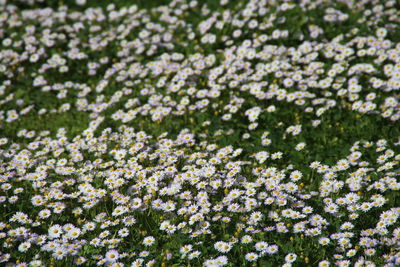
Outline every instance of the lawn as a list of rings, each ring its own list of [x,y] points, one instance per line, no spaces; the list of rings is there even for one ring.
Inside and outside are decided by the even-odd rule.
[[[0,266],[251,266],[397,266],[400,262],[400,121],[400,6],[396,1],[270,0],[173,0],[98,0],[0,0]]]

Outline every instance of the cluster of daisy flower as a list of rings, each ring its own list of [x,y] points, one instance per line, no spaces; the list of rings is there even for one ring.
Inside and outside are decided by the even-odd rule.
[[[393,136],[399,126],[400,48],[395,30],[400,18],[395,1],[317,1],[220,0],[217,8],[197,0],[173,0],[167,5],[146,9],[133,5],[119,8],[114,3],[103,7],[92,7],[84,0],[77,0],[70,6],[44,7],[41,0],[0,1],[0,208],[0,264],[6,266],[96,265],[101,266],[286,266],[394,266],[400,263],[400,209],[396,203],[400,186],[400,136]],[[393,127],[393,132],[378,137],[374,132],[369,139],[350,141],[340,156],[313,158],[309,134],[326,120],[327,114],[354,114],[359,120],[369,117]],[[48,129],[25,129],[24,119],[43,119],[50,114],[55,118],[82,113],[89,121],[78,134],[71,136],[68,128]],[[2,129],[11,129],[19,124],[14,136],[2,135]],[[282,121],[289,111],[293,119]],[[273,142],[286,143],[283,150]]]

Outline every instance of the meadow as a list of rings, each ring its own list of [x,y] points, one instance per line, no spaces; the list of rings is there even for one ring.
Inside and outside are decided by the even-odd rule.
[[[164,267],[227,266],[286,266],[380,266],[400,266],[400,27],[400,4],[393,0],[196,0],[65,0],[0,0],[0,266],[160,266]]]

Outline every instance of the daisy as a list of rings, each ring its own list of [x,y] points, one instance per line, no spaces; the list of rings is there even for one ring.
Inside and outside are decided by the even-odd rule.
[[[144,238],[143,243],[145,246],[150,246],[154,244],[155,240],[155,238],[151,236],[146,237]]]
[[[285,260],[286,262],[291,263],[295,261],[296,261],[297,257],[297,255],[293,253],[290,253],[285,256]]]
[[[274,254],[278,252],[278,246],[276,245],[270,245],[266,250],[267,253],[270,254]]]
[[[114,250],[112,250],[108,251],[105,255],[105,260],[108,262],[115,262],[119,259],[119,255],[118,251]]]
[[[256,261],[258,258],[258,254],[251,252],[249,254],[248,252],[245,256],[245,259],[250,262]]]
[[[49,237],[53,239],[56,238],[61,237],[59,236],[63,233],[62,228],[61,226],[57,224],[58,225],[54,225],[50,227],[48,231]]]

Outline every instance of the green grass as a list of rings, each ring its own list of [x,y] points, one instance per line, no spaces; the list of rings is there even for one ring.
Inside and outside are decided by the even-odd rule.
[[[49,202],[63,202],[66,206],[65,212],[53,214],[39,225],[32,227],[34,233],[46,234],[51,225],[72,223],[81,227],[84,220],[93,221],[97,215],[103,212],[113,221],[116,217],[111,214],[118,205],[112,198],[118,193],[128,195],[130,186],[140,186],[150,176],[136,174],[118,188],[113,188],[105,182],[117,169],[126,165],[86,167],[99,158],[106,162],[117,161],[110,152],[114,149],[129,149],[139,142],[129,128],[136,133],[143,131],[151,137],[144,142],[148,154],[130,153],[125,159],[133,159],[152,175],[159,169],[167,168],[161,154],[182,151],[183,155],[171,166],[177,167],[177,173],[187,173],[191,167],[202,168],[192,157],[204,157],[208,165],[216,151],[201,156],[208,144],[216,144],[218,149],[230,146],[244,149],[238,157],[226,156],[215,167],[218,174],[225,182],[228,162],[242,161],[246,163],[235,177],[254,183],[267,168],[274,167],[284,172],[287,177],[278,183],[288,183],[291,170],[300,170],[304,177],[297,183],[300,191],[291,194],[287,204],[281,206],[276,203],[253,208],[265,214],[260,225],[276,227],[277,223],[268,214],[286,209],[301,210],[298,206],[306,205],[311,206],[328,221],[328,225],[320,228],[321,234],[315,237],[291,232],[287,234],[270,231],[255,233],[238,229],[242,223],[250,227],[249,219],[252,212],[238,213],[228,211],[226,206],[221,212],[211,211],[206,220],[210,222],[211,233],[193,237],[181,230],[171,235],[159,229],[165,219],[174,223],[187,222],[189,217],[150,208],[144,211],[135,210],[128,212],[137,219],[137,224],[128,227],[132,233],[117,246],[121,251],[138,253],[146,249],[157,262],[155,266],[200,266],[208,259],[223,255],[214,248],[213,243],[251,234],[255,242],[263,241],[279,245],[279,253],[261,258],[254,264],[245,260],[244,255],[254,251],[254,244],[236,244],[229,254],[229,266],[281,266],[287,253],[297,253],[298,259],[293,266],[315,266],[325,258],[335,264],[334,254],[341,254],[334,240],[327,247],[318,244],[318,238],[345,231],[339,228],[344,221],[352,221],[355,235],[351,239],[351,248],[360,246],[361,231],[375,227],[382,213],[398,206],[399,192],[395,187],[386,190],[368,189],[374,182],[397,177],[400,149],[400,120],[393,121],[383,117],[385,98],[400,98],[399,92],[372,88],[370,79],[374,77],[388,81],[383,65],[396,64],[395,60],[388,59],[382,63],[375,61],[376,56],[359,57],[354,55],[341,61],[347,70],[335,75],[334,83],[340,83],[340,78],[358,77],[362,89],[358,98],[362,100],[371,92],[377,93],[375,113],[363,114],[350,108],[354,101],[337,95],[337,90],[330,87],[325,89],[309,87],[306,91],[315,95],[302,106],[283,100],[257,98],[248,91],[241,90],[242,84],[251,84],[249,77],[230,89],[227,81],[218,98],[209,98],[210,104],[205,108],[192,111],[185,110],[183,115],[169,115],[155,122],[150,115],[138,115],[127,123],[111,118],[115,112],[132,110],[147,103],[151,96],[169,97],[178,103],[187,95],[193,105],[198,99],[187,92],[191,86],[199,90],[211,88],[209,69],[223,64],[228,57],[221,52],[279,29],[289,31],[289,38],[269,39],[254,49],[259,53],[265,45],[274,45],[269,58],[245,59],[251,68],[277,60],[290,62],[295,70],[306,72],[308,63],[293,60],[288,51],[276,53],[283,47],[297,48],[305,41],[325,44],[343,33],[343,39],[332,46],[344,46],[356,36],[365,37],[376,35],[376,30],[394,21],[389,15],[382,16],[381,22],[365,17],[364,10],[374,8],[370,2],[363,8],[351,8],[342,3],[326,1],[320,5],[305,11],[298,5],[292,9],[278,12],[277,5],[271,5],[264,16],[253,10],[253,19],[262,24],[275,17],[270,27],[252,29],[242,26],[243,34],[230,44],[223,40],[222,36],[231,36],[239,27],[228,22],[219,29],[213,26],[208,32],[216,35],[216,42],[202,45],[199,27],[206,18],[228,10],[238,19],[244,19],[242,13],[248,1],[232,1],[224,7],[216,0],[198,1],[199,6],[175,17],[186,21],[186,26],[167,21],[157,9],[160,5],[171,6],[171,1],[161,0],[115,1],[116,10],[136,5],[141,15],[133,18],[126,15],[113,21],[84,21],[82,30],[73,36],[65,26],[77,22],[69,17],[65,22],[56,21],[50,26],[46,26],[38,19],[27,19],[20,26],[1,25],[4,30],[3,39],[24,40],[28,25],[36,27],[35,39],[43,38],[43,29],[48,28],[66,35],[65,40],[58,40],[51,48],[41,44],[46,54],[35,63],[28,60],[11,64],[5,59],[1,61],[12,74],[0,73],[0,81],[11,80],[11,85],[5,86],[0,109],[5,117],[0,122],[0,138],[8,138],[8,144],[1,147],[0,155],[1,185],[10,183],[13,190],[1,189],[0,196],[9,200],[17,187],[25,189],[16,203],[2,202],[0,222],[6,222],[6,231],[24,225],[10,220],[16,211],[23,211],[36,220],[39,211],[50,206],[37,207],[32,205],[31,197],[41,194],[49,196],[57,187],[67,195],[79,191],[82,184],[90,184],[97,190],[105,190],[105,194],[93,208],[83,210],[81,215],[72,215],[74,207],[82,207],[85,202],[82,196],[60,200],[49,198]],[[350,158],[352,151],[361,151],[361,160],[369,163],[368,175],[359,174],[362,186],[357,192],[363,202],[369,202],[379,195],[387,201],[382,207],[375,207],[354,220],[349,218],[351,212],[344,206],[338,207],[342,217],[324,210],[329,200],[335,201],[352,191],[347,184],[357,171],[364,170],[359,166],[351,166],[331,180],[345,183],[343,188],[326,196],[322,194],[322,184],[328,180],[315,170],[310,169],[310,163],[317,161],[332,168],[341,159]],[[211,54],[216,55],[216,64],[192,75],[178,92],[168,92],[167,85],[179,79],[176,71],[170,69],[159,74],[142,74],[164,54],[181,53],[186,60],[198,52],[203,58]],[[144,24],[134,27],[122,38],[129,42],[141,40],[140,33],[149,21],[155,22],[162,30],[171,32],[173,48],[158,45],[154,53],[150,55],[125,46],[125,42],[115,37],[103,48],[95,49],[90,46],[90,39],[97,38],[96,43],[116,32],[121,25],[127,25],[136,19]],[[44,140],[38,134],[48,130],[51,140],[59,140],[59,128],[66,129],[68,142],[79,144],[83,162],[72,162],[72,152],[64,149],[58,157],[53,145],[40,144],[43,155],[36,151],[31,156],[36,162],[30,167],[19,167],[12,152],[23,154],[34,141]],[[40,252],[37,245],[26,253],[18,251],[19,240],[7,235],[0,243],[11,256],[10,261],[31,261],[37,253],[48,266],[73,266],[73,256],[55,262],[50,252]],[[55,89],[45,93],[40,86],[33,86],[34,77],[53,54],[65,58],[69,71],[61,74],[56,67],[41,74],[49,85],[71,81],[75,84],[63,99]],[[88,0],[87,6],[78,6],[74,0],[37,2],[32,4],[22,1],[15,1],[17,17],[27,10],[50,7],[56,10],[65,5],[69,10],[82,12],[89,8],[99,8],[104,11],[114,1],[104,0],[100,1]],[[41,164],[53,165],[50,160],[69,159],[68,166],[73,166],[92,176],[91,182],[83,182],[84,174],[76,172],[64,176],[54,165],[47,170],[46,184],[40,188],[28,177]],[[96,115],[105,119],[94,131],[94,139],[84,135],[95,115],[90,110],[78,111],[76,106],[77,100],[86,99],[89,106],[110,102],[116,93],[127,88],[133,90]],[[188,190],[195,196],[201,191],[208,191],[211,204],[222,203],[229,192],[228,188],[212,189],[209,185],[205,190],[189,181],[182,182],[182,191]],[[317,75],[316,81],[329,77],[327,73],[339,61],[320,48],[314,61],[322,62],[321,73]],[[172,201],[180,208],[186,203],[176,195],[164,195],[146,185],[135,196]],[[94,266],[98,261],[93,255],[103,255],[113,247],[96,247],[87,242],[77,254],[89,259],[85,266]],[[176,140],[184,128],[194,134],[195,144],[177,145],[167,149],[161,145],[165,138]],[[399,252],[396,246],[380,243],[374,256],[368,257],[379,267],[388,262],[382,256]],[[257,129],[251,130],[245,111],[257,106],[264,109],[271,105],[277,107],[275,112],[260,112]],[[261,80],[269,83],[261,89],[266,91],[273,86],[284,88],[284,78],[275,72],[264,73]],[[76,46],[87,55],[87,59],[75,60],[67,58],[68,42],[74,38],[81,40]],[[347,20],[333,24],[323,19],[328,6],[349,15]],[[202,253],[200,258],[190,261],[179,253],[180,247],[190,243]],[[126,65],[121,75],[115,74],[107,78],[109,82],[101,93],[96,91],[97,85],[108,75],[108,71],[125,61]],[[348,67],[357,64],[371,64],[377,72],[348,75]],[[314,112],[325,104],[312,105],[311,101],[317,99],[336,100],[336,106],[328,109],[320,116]],[[34,104],[33,110],[11,122],[6,122],[7,110],[20,110]],[[230,120],[223,120],[221,116],[228,113],[229,104],[242,97],[244,102]],[[394,164],[392,170],[380,170],[379,156],[392,151],[394,156],[389,159]],[[176,174],[168,174],[159,181],[157,190],[176,184]],[[88,62],[98,62],[106,55],[110,60],[98,67],[96,75],[88,75]],[[143,69],[135,76],[124,78],[132,63],[138,63]],[[90,141],[107,145],[106,153],[85,147]],[[316,24],[325,32],[314,39],[310,37],[309,26]],[[364,142],[376,142],[383,139],[388,143],[382,151],[375,145],[368,149]],[[156,244],[150,248],[142,245],[143,238],[150,235],[156,237]],[[259,151],[268,151],[270,157],[260,164],[254,157]],[[0,51],[11,49],[22,54],[27,49],[23,46],[12,48],[0,42]],[[399,31],[389,31],[386,38],[394,43],[400,40]],[[288,126],[302,125],[301,134],[295,135],[286,132]],[[230,224],[211,220],[216,214],[232,218]],[[281,221],[289,228],[301,220],[281,217]],[[122,224],[110,227],[110,237],[117,237]],[[19,135],[23,130],[35,131],[36,135],[30,139]],[[71,109],[65,112],[50,112],[69,102]],[[97,228],[94,232],[86,235],[88,242],[105,230]],[[272,144],[262,147],[261,141],[267,131]],[[139,90],[153,87],[154,94],[143,96]],[[360,248],[356,258],[345,257],[353,264],[365,252]],[[136,98],[141,104],[126,108],[127,101]],[[284,89],[290,94],[302,90],[296,85]],[[270,155],[282,151],[283,157],[274,161]],[[246,185],[238,183],[232,187],[246,192]],[[299,152],[294,149],[302,141],[307,146]],[[247,72],[248,67],[234,71],[237,76]],[[314,192],[318,194],[308,199],[299,196]],[[165,86],[156,86],[161,77],[165,78]],[[80,95],[84,86],[91,89],[86,95]],[[196,63],[187,61],[185,67],[195,68]],[[391,235],[397,226],[393,224],[387,227]],[[137,259],[136,255],[123,260],[127,263]],[[77,184],[67,185],[67,179],[75,179]],[[312,124],[314,119],[322,121],[316,128]],[[89,28],[95,25],[102,27],[99,32]],[[203,15],[203,7],[208,7],[211,13]],[[257,193],[267,192],[266,187],[259,187]],[[282,188],[267,193],[271,195],[276,191],[287,194]],[[201,225],[195,224],[187,228],[197,230]],[[191,31],[195,33],[195,40],[188,39]],[[167,251],[172,252],[172,260],[167,260]],[[313,112],[306,112],[305,107],[314,107]],[[305,74],[302,79],[309,79],[313,74]],[[48,110],[44,115],[37,114],[42,109]],[[7,97],[12,94],[14,98],[8,102]],[[356,34],[352,33],[353,28],[360,30]],[[352,44],[350,49],[361,50]],[[179,8],[173,6],[171,14]],[[349,87],[345,81],[341,88]],[[126,49],[126,55],[118,54]],[[240,197],[240,205],[246,200]],[[305,40],[298,39],[302,33]],[[134,58],[126,63],[129,56]],[[105,132],[111,128],[112,134]]]

